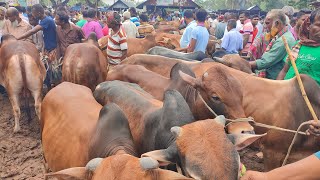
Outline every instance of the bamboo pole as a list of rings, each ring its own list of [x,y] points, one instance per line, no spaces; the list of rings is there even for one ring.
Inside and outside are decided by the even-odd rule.
[[[309,100],[305,91],[304,86],[303,84],[299,73],[294,59],[293,60],[292,54],[286,39],[283,35],[282,38],[282,39],[284,43],[286,50],[288,54],[288,56],[294,69],[295,74],[297,78],[298,83],[301,91],[301,93],[305,101],[312,116],[314,120],[318,120],[318,118]]]

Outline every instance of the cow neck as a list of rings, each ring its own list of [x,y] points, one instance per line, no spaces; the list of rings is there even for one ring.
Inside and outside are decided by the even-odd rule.
[[[282,92],[280,91],[288,88],[285,84],[291,83],[287,81],[277,81],[261,78],[247,74],[237,70],[229,69],[229,70],[233,71],[230,73],[233,77],[239,81],[242,86],[242,107],[244,108],[245,114],[246,116],[250,116],[254,117],[256,116],[260,116],[263,112],[259,111],[256,110],[261,108],[258,106],[263,106],[264,111],[265,112],[268,111],[267,107],[272,109],[275,107],[264,106],[263,105],[264,103],[268,103],[263,100],[274,101],[272,100],[277,101],[282,100],[278,98],[284,98],[286,97],[281,97],[279,96],[275,97],[275,93],[272,92],[276,92],[277,95],[278,94]],[[270,92],[271,93],[266,93],[266,92]],[[270,115],[272,114],[270,111]]]
[[[135,150],[134,145],[132,141],[132,139],[121,137],[122,138],[118,138],[114,139],[108,143],[108,146],[103,150],[105,151],[101,153],[102,157],[107,157],[118,154],[128,154],[133,156],[137,156],[137,154]]]

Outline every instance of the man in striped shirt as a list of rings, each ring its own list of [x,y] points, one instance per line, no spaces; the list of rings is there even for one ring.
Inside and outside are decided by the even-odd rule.
[[[120,15],[116,12],[109,12],[107,15],[107,24],[110,30],[109,31],[109,35],[107,48],[107,52],[108,60],[111,65],[115,65],[119,64],[122,60],[126,58],[127,54],[128,45],[127,44],[127,38],[125,33],[121,27],[121,19]]]

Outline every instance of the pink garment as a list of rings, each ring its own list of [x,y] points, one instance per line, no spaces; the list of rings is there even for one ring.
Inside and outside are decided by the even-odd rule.
[[[298,36],[297,32],[296,32],[294,27],[290,27],[289,30],[292,34],[294,36],[295,40],[298,40]]]
[[[98,39],[99,39],[104,36],[103,35],[102,28],[98,21],[90,20],[92,21],[88,21],[82,28],[83,33],[84,32],[86,38],[88,38],[88,37],[92,31],[93,32],[96,33]]]

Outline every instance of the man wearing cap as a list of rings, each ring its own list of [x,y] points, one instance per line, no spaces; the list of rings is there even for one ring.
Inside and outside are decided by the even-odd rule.
[[[115,65],[119,64],[122,60],[126,58],[127,54],[128,45],[127,44],[127,38],[125,33],[121,27],[120,29],[121,23],[121,19],[120,15],[116,12],[112,11],[113,12],[108,12],[107,17],[107,24],[110,29],[109,30],[109,35],[107,49],[108,60],[111,65]]]
[[[139,37],[139,33],[137,28],[135,24],[130,20],[131,16],[130,12],[128,11],[127,11],[123,13],[124,22],[122,23],[122,27],[123,27],[127,36],[127,37],[134,38]]]

